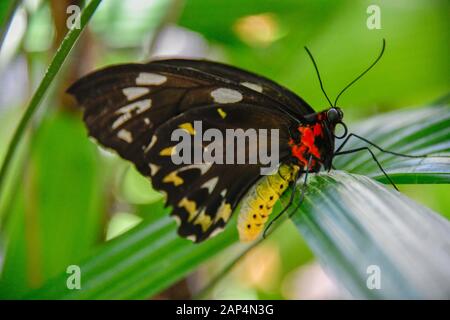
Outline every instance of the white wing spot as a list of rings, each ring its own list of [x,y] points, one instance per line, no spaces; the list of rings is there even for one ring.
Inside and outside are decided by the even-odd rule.
[[[198,169],[200,170],[202,175],[204,174],[211,168],[212,164],[213,163],[201,163],[199,164],[195,164],[189,165],[185,167],[179,168],[181,169],[176,170],[177,173],[180,172],[192,169]]]
[[[125,113],[116,119],[112,125],[112,128],[113,130],[117,128],[123,124],[131,119],[132,115],[131,113]]]
[[[181,218],[179,216],[173,215],[172,216],[172,217],[175,221],[178,227],[179,226],[181,225]]]
[[[161,167],[151,163],[149,163],[150,171],[151,169],[151,174],[152,176],[156,175],[158,171],[159,171]]]
[[[259,85],[254,83],[248,82],[243,82],[240,84],[246,87],[251,89],[260,93],[263,92],[263,88]]]
[[[222,197],[223,199],[225,197],[227,190],[228,189],[224,189],[220,194]]]
[[[147,110],[151,107],[151,99],[145,99],[143,100],[137,101],[120,108],[114,113],[119,114],[123,114],[135,111],[136,110],[138,114],[139,114]]]
[[[156,135],[153,135],[150,143],[146,148],[144,151],[146,153],[154,146],[157,141],[157,139]]]
[[[139,85],[160,85],[167,81],[167,77],[165,76],[154,73],[149,73],[143,72],[139,74],[139,75],[136,79],[136,84]]]
[[[214,231],[213,230],[209,236],[211,238],[222,232],[223,232],[224,228],[221,228],[220,227],[216,228]]]
[[[130,88],[125,88],[122,90],[124,95],[126,96],[129,101],[133,100],[142,96],[150,92],[150,90],[149,88],[139,87],[128,87]]]
[[[235,103],[241,101],[243,98],[242,94],[238,91],[233,89],[225,88],[219,88],[212,91],[211,94],[212,97],[216,103]]]
[[[185,238],[194,242],[196,242],[196,235],[190,235]]]
[[[149,118],[145,118],[144,121],[146,125],[149,125],[150,123],[150,119]]]
[[[128,143],[129,143],[133,142],[132,133],[124,129],[122,129],[117,133],[117,137],[123,140]]]
[[[209,193],[210,194],[211,194],[217,184],[219,179],[218,177],[214,177],[204,183],[200,188],[207,188]]]
[[[145,100],[140,100],[120,108],[114,113],[117,114],[121,114],[114,122],[112,125],[113,130],[117,128],[132,118],[132,112],[136,111],[136,115],[144,112],[150,108],[151,106],[151,99],[143,99]]]

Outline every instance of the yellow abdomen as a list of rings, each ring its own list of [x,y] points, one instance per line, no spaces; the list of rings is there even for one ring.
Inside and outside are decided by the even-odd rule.
[[[274,205],[289,185],[294,179],[296,174],[299,169],[297,166],[281,165],[277,172],[274,175],[262,177],[248,192],[242,203],[238,219],[238,229],[241,242],[246,242],[254,240],[258,237],[263,230],[264,225],[267,221],[269,216],[272,212]]]

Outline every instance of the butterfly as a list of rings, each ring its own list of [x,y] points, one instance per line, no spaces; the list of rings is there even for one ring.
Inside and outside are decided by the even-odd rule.
[[[241,240],[250,241],[257,238],[268,220],[274,205],[290,185],[294,187],[289,202],[278,216],[292,204],[296,183],[303,176],[305,186],[308,173],[331,169],[334,155],[349,153],[353,150],[342,151],[343,144],[354,134],[347,135],[347,128],[343,122],[343,111],[335,103],[325,110],[317,112],[299,96],[282,86],[262,76],[225,64],[204,60],[169,59],[140,64],[126,64],[111,66],[91,73],[77,81],[67,90],[84,109],[84,120],[90,136],[94,138],[103,146],[114,150],[123,158],[132,162],[143,176],[150,178],[153,187],[165,194],[166,206],[172,206],[171,215],[179,222],[178,233],[182,236],[197,242],[207,239],[223,229],[240,203],[238,228]],[[262,163],[185,163],[175,164],[171,157],[175,150],[172,134],[176,129],[182,129],[192,136],[198,135],[194,127],[196,121],[201,121],[203,128],[214,129],[223,134],[230,129],[252,129],[279,130],[278,147],[279,165],[272,175],[261,175]],[[255,153],[255,147],[248,143],[237,149],[236,153]],[[335,136],[335,129],[339,124],[344,126],[345,131],[342,136]],[[335,139],[347,138],[341,146],[335,150]],[[198,147],[203,150],[208,150],[208,141],[201,141]],[[323,88],[319,73],[312,55],[307,50],[316,68],[320,83]]]

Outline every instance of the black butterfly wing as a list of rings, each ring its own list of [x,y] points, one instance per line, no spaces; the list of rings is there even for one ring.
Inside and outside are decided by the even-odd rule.
[[[283,113],[258,106],[237,103],[224,106],[211,105],[189,110],[172,119],[158,128],[155,133],[151,147],[147,150],[146,158],[151,170],[152,184],[155,189],[162,191],[166,194],[166,204],[173,207],[172,215],[180,219],[179,234],[198,242],[203,241],[224,227],[239,202],[249,189],[261,176],[260,170],[264,165],[259,162],[252,164],[222,164],[201,162],[192,164],[174,164],[171,157],[174,146],[178,143],[170,140],[173,131],[180,128],[196,128],[195,121],[201,121],[202,127],[202,132],[190,130],[192,138],[196,135],[200,135],[210,129],[220,130],[224,138],[226,129],[252,129],[259,133],[259,129],[277,129],[279,133],[279,146],[276,150],[279,154],[279,162],[283,162],[290,157],[289,138],[288,128],[294,124],[292,120]],[[254,154],[258,152],[258,145],[246,143],[244,149],[236,149],[236,154]],[[204,150],[210,142],[201,141],[200,149]],[[258,141],[264,143],[268,140],[263,139]],[[272,147],[269,142],[268,149]],[[228,139],[224,142],[230,143]]]
[[[305,115],[315,112],[309,104],[305,102],[302,98],[288,89],[267,78],[248,71],[225,64],[206,60],[174,59],[170,59],[166,60],[159,60],[150,62],[150,64],[155,64],[171,66],[182,68],[189,68],[201,71],[205,73],[214,75],[223,79],[232,79],[233,83],[245,86],[262,94],[271,99],[275,99],[281,103],[285,109],[300,118]]]
[[[265,95],[240,84],[233,80],[220,77],[213,73],[209,73],[186,65],[172,65],[166,63],[133,64],[116,65],[92,73],[82,78],[72,85],[68,90],[84,108],[84,118],[90,135],[95,138],[104,146],[115,150],[124,158],[133,162],[143,175],[149,176],[150,172],[142,153],[148,146],[155,130],[162,124],[185,111],[214,103],[218,105],[226,105],[238,102],[244,104],[257,105],[272,110],[280,110],[286,113],[286,106],[275,98],[270,99]],[[232,72],[228,71],[228,75],[232,78]]]

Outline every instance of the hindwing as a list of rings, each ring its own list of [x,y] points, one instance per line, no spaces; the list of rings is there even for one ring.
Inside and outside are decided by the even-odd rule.
[[[179,115],[158,128],[155,133],[152,143],[146,154],[146,158],[151,170],[151,177],[153,188],[162,191],[166,194],[166,203],[173,207],[172,214],[180,220],[179,234],[198,242],[203,240],[224,227],[237,205],[249,189],[261,177],[261,168],[270,165],[262,163],[257,156],[255,163],[249,163],[249,157],[257,155],[262,147],[268,149],[266,154],[270,155],[272,150],[271,135],[273,129],[278,130],[279,138],[274,146],[275,150],[280,157],[277,162],[283,162],[290,158],[288,127],[293,124],[290,118],[279,112],[270,112],[266,109],[259,106],[236,104],[221,107],[213,105],[191,110]],[[194,164],[193,154],[196,148],[203,154],[216,141],[194,141],[195,135],[206,134],[208,129],[218,130],[223,137],[223,148],[217,152],[222,152],[224,162],[226,162],[226,148],[234,145],[234,151],[233,164],[210,163],[203,161]],[[177,150],[177,142],[171,141],[171,134],[178,129],[185,129],[191,138],[191,162],[178,164],[174,164],[172,156],[182,150]],[[258,135],[262,129],[267,129],[267,136],[252,142],[246,137],[244,143],[239,144],[236,140],[229,140],[226,133],[226,129],[240,129],[245,133],[254,132]],[[245,164],[237,164],[237,155],[245,155]],[[201,122],[202,126],[202,133],[196,130],[196,121]]]

